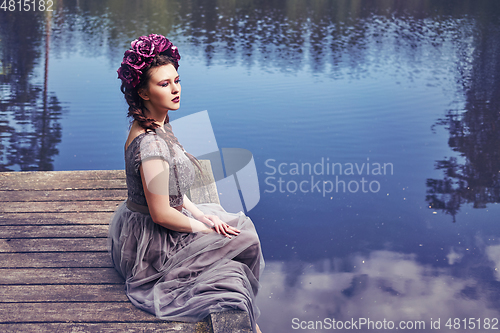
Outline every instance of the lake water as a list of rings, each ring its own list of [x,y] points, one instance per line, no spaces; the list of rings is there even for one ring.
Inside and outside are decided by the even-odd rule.
[[[248,149],[253,155],[259,180],[260,202],[248,212],[258,230],[267,264],[257,302],[262,314],[258,322],[264,332],[327,331],[335,318],[337,327],[365,318],[373,321],[374,330],[362,325],[357,331],[383,331],[382,322],[417,326],[414,321],[424,321],[426,332],[439,321],[442,331],[470,331],[470,322],[500,328],[500,235],[499,227],[500,199],[500,5],[499,1],[186,1],[57,1],[51,13],[0,12],[0,171],[124,169],[123,146],[129,129],[125,103],[116,75],[123,53],[135,37],[151,33],[164,34],[178,46],[182,57],[179,70],[182,81],[182,107],[171,115],[172,121],[207,109],[218,146]]]

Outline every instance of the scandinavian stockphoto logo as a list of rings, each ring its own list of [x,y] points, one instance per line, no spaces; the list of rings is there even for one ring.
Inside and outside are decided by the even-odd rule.
[[[202,111],[178,119],[171,122],[174,133],[187,151],[192,154],[200,160],[210,160],[221,205],[227,212],[237,212],[242,211],[247,212],[256,206],[260,199],[259,185],[256,168],[252,153],[246,149],[238,148],[225,148],[219,149],[215,137],[207,111]]]

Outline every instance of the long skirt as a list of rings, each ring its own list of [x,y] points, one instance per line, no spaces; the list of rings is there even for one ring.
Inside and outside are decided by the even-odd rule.
[[[195,205],[205,214],[216,215],[223,221],[240,230],[240,234],[230,239],[215,232],[207,233],[186,233],[173,231],[154,223],[150,215],[130,210],[123,201],[117,208],[110,220],[108,246],[114,266],[125,280],[125,292],[132,303],[137,307],[165,320],[195,322],[201,320],[211,313],[234,309],[240,309],[248,312],[254,331],[255,321],[260,313],[254,301],[260,286],[259,279],[264,267],[264,262],[259,239],[252,221],[241,212],[237,214],[228,213],[218,204],[201,204]],[[189,211],[182,209],[185,215],[192,217]]]

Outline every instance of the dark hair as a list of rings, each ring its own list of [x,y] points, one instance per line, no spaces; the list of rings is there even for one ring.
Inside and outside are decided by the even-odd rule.
[[[178,67],[178,63],[173,58],[163,54],[156,54],[150,64],[142,70],[142,73],[139,78],[139,82],[136,87],[129,87],[122,81],[121,90],[129,106],[127,117],[131,117],[133,118],[130,122],[130,127],[135,119],[138,123],[138,124],[147,131],[155,131],[156,128],[161,126],[155,123],[156,119],[146,117],[145,112],[144,111],[148,109],[144,106],[144,101],[138,92],[147,85],[151,77],[151,69],[162,66],[172,64],[177,71]],[[164,123],[164,127],[166,133],[164,138],[170,151],[173,152],[173,144],[177,144],[184,150],[177,138],[173,133],[171,126],[169,123],[169,117],[167,113]],[[186,152],[185,153],[188,157],[197,167],[201,171],[201,167],[198,160],[192,155]]]

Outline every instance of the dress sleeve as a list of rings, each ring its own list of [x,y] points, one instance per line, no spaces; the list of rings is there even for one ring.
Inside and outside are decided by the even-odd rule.
[[[135,153],[134,164],[134,169],[137,174],[139,174],[139,168],[142,162],[149,159],[156,158],[161,158],[171,165],[171,157],[170,152],[166,143],[163,139],[156,134],[151,134],[147,133],[141,140],[139,144]]]

